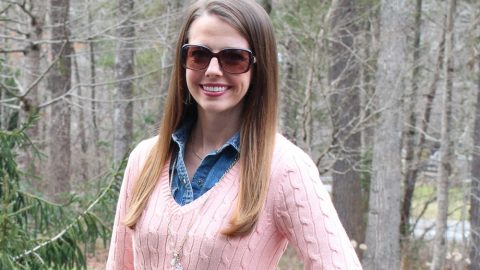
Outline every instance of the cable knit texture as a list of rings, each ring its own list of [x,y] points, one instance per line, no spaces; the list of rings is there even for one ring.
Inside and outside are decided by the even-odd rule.
[[[282,136],[277,134],[272,165],[272,171],[269,190],[264,207],[260,214],[256,227],[250,234],[242,237],[226,237],[218,232],[227,225],[234,208],[239,189],[239,179],[240,167],[238,163],[224,176],[219,183],[199,198],[184,206],[180,206],[172,199],[168,178],[168,164],[166,164],[154,191],[134,231],[121,224],[131,196],[132,185],[137,178],[146,158],[156,141],[156,137],[141,142],[131,153],[125,173],[118,203],[107,265],[107,269],[170,269],[173,252],[183,245],[181,263],[185,270],[202,269],[257,269],[262,270],[275,269],[288,243],[292,244],[302,259],[306,269],[362,269],[359,261],[341,224],[328,194],[320,180],[317,168],[309,156]]]

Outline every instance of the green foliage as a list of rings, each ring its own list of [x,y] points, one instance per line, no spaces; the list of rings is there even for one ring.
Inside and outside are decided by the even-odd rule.
[[[143,120],[144,124],[152,126],[156,124],[158,120],[156,115],[151,114],[144,114],[143,116]]]
[[[135,58],[136,58],[135,62],[138,67],[142,67],[144,69],[149,70],[153,69],[158,68],[159,63],[158,62],[158,58],[159,52],[155,50],[151,49],[150,50],[146,50],[140,51],[135,54]]]
[[[25,131],[36,120],[32,116],[28,122],[19,128],[11,131],[0,131],[0,265],[2,270],[17,269],[86,269],[86,260],[83,249],[84,244],[95,243],[98,238],[103,239],[105,244],[110,234],[110,225],[104,223],[95,211],[100,207],[104,209],[105,203],[115,201],[121,180],[124,162],[119,169],[115,170],[108,174],[108,183],[88,204],[85,210],[79,211],[77,205],[81,198],[72,197],[70,201],[64,205],[55,204],[21,190],[22,173],[20,172],[16,162],[16,151],[19,147],[31,143]]]
[[[97,142],[97,146],[102,147],[107,147],[107,148],[111,146],[111,142],[108,140],[100,140],[98,141]]]
[[[435,184],[430,183],[420,183],[415,188],[412,208],[413,212],[412,214],[415,218],[419,217],[429,219],[435,219],[437,214],[437,203],[435,199],[437,193]],[[448,203],[448,219],[453,220],[462,220],[462,218],[468,219],[468,217],[462,217],[462,207],[464,207],[464,197],[467,191],[465,191],[463,186],[450,186],[448,190],[448,194],[449,198]]]
[[[19,115],[18,110],[9,110],[8,107],[15,107],[19,105],[18,99],[13,97],[19,93],[18,87],[14,78],[19,76],[19,72],[13,70],[7,65],[5,65],[6,59],[0,55],[0,74],[3,74],[0,77],[0,91],[4,93],[2,99],[2,103],[4,103],[4,112],[5,116],[0,117],[0,125],[4,122],[6,122],[6,125],[2,125],[7,127],[7,130],[11,130],[17,127]]]
[[[8,65],[5,65],[6,59],[4,56],[0,57],[0,72],[6,76],[1,77],[2,84],[5,86],[9,87],[14,88],[13,92],[18,92],[17,86],[14,77],[18,77],[19,73],[18,69],[16,72],[11,69]]]
[[[358,6],[361,7],[370,7],[379,6],[380,4],[380,0],[358,0],[354,3]]]
[[[373,150],[370,146],[367,150],[362,153],[361,162],[360,175],[362,191],[368,194],[370,189],[371,178],[371,174],[373,155]]]
[[[115,65],[115,56],[114,52],[115,52],[114,48],[115,48],[113,43],[105,41],[98,45],[99,47],[101,44],[102,50],[102,52],[98,55],[100,56],[96,61],[96,66],[99,68],[107,70],[109,69],[113,69]]]

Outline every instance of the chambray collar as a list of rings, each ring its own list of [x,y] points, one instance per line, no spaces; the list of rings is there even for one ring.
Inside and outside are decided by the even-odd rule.
[[[172,135],[172,139],[179,147],[179,148],[183,150],[187,142],[188,138],[189,135],[194,122],[193,120],[187,120],[182,124],[180,128],[175,131]],[[224,149],[229,146],[232,146],[239,154],[240,150],[240,133],[238,130],[223,146],[216,150],[217,153],[221,152]]]

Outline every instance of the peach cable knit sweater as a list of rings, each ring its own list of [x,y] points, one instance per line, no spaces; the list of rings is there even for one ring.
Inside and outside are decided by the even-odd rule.
[[[166,164],[161,176],[135,229],[131,230],[122,224],[126,208],[130,198],[132,186],[146,158],[156,141],[156,137],[141,142],[131,153],[120,192],[107,265],[107,269],[171,269],[172,252],[183,245],[181,263],[185,270],[230,269],[255,269],[264,270],[275,269],[288,243],[292,244],[302,259],[306,269],[361,269],[361,265],[341,224],[328,194],[320,180],[317,168],[309,156],[282,136],[277,135],[272,165],[272,171],[269,190],[264,207],[260,214],[256,227],[250,234],[242,237],[226,237],[218,232],[227,225],[233,209],[238,192],[239,163],[235,164],[219,183],[199,198],[184,206],[179,206],[172,197],[168,179],[169,164]],[[167,234],[167,226],[171,230]]]

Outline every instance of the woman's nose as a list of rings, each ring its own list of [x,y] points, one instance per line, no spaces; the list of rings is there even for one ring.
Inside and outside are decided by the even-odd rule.
[[[213,57],[210,61],[210,62],[205,73],[206,76],[219,76],[223,75],[220,64],[217,58],[215,57]]]

